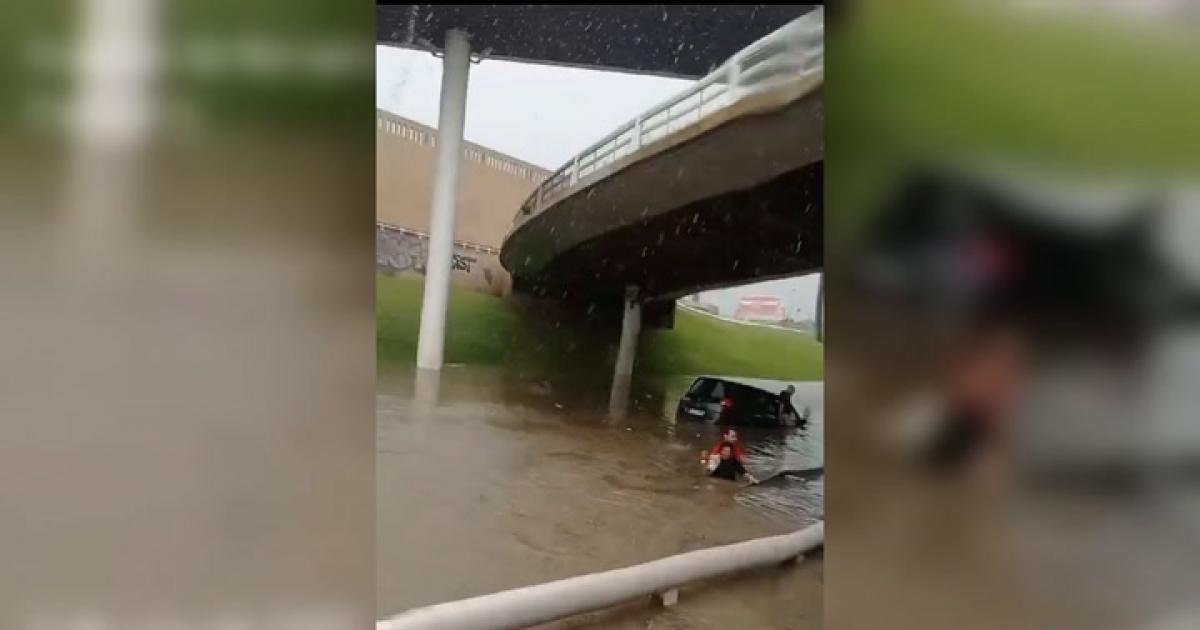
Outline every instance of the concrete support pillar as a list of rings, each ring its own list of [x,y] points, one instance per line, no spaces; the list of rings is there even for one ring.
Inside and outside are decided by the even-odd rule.
[[[162,8],[153,0],[86,0],[79,4],[79,49],[73,59],[74,101],[70,104],[72,153],[68,165],[68,180],[63,190],[68,243],[64,258],[78,257],[90,269],[118,260],[128,253],[128,239],[134,238],[142,187],[146,184],[144,168],[160,104],[156,96],[155,83],[159,73],[154,61],[162,56]],[[91,284],[96,277],[88,275],[82,281]]]
[[[817,340],[823,343],[824,339],[824,323],[825,319],[824,306],[824,272],[822,271],[819,276],[818,287],[815,310],[815,335]]]
[[[446,32],[437,141],[438,156],[431,205],[430,234],[418,344],[417,364],[420,369],[440,370],[443,366],[445,327],[451,276],[457,200],[470,61],[470,45],[466,33],[457,29]]]
[[[628,411],[630,389],[638,339],[640,334],[642,317],[637,286],[629,286],[625,292],[622,327],[610,396],[610,415],[615,419],[623,419]]]
[[[418,368],[415,375],[414,390],[414,398],[416,409],[423,414],[431,413],[439,404],[440,396],[440,382],[441,374],[440,370],[431,370]]]
[[[624,303],[622,329],[615,369],[615,376],[628,378],[632,376],[639,334],[641,327],[641,305],[639,301],[637,287],[631,286],[627,288]]]

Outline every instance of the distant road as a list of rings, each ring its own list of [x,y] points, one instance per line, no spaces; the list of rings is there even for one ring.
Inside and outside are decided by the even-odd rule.
[[[815,336],[811,332],[762,322],[754,322],[725,317],[718,314],[714,314],[708,311],[694,307],[681,301],[676,301],[677,306],[692,312],[723,321],[735,324],[749,326],[769,328],[805,335],[811,337]]]

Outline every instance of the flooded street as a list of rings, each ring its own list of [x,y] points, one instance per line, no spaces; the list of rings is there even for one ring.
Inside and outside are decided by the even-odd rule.
[[[698,457],[718,439],[717,427],[674,420],[675,403],[691,382],[690,377],[634,385],[634,405],[623,421],[607,418],[607,392],[512,376],[499,369],[447,367],[435,389],[425,382],[417,394],[412,371],[380,371],[378,384],[377,471],[377,606],[380,619],[414,607],[644,562],[677,553],[795,530],[822,518],[823,477],[805,480],[779,479],[755,488],[707,478]],[[641,604],[555,624],[551,627],[682,628],[753,627],[796,628],[821,627],[821,560],[813,559],[796,569],[753,572],[696,588],[704,596],[683,594],[680,605],[666,613]],[[796,408],[810,407],[813,416],[806,429],[742,429],[750,472],[763,479],[780,470],[823,467],[821,383],[797,383]],[[786,384],[766,381],[763,386],[776,391]]]

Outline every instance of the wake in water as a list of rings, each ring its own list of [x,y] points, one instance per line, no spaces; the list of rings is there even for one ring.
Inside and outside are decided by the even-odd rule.
[[[822,478],[824,473],[823,467],[817,467],[806,469],[794,469],[782,470],[773,474],[765,479],[761,480],[757,485],[785,483],[790,480],[799,481],[805,481]]]

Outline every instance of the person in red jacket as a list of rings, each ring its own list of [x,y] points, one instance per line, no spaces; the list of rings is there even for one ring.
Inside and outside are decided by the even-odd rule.
[[[708,452],[702,452],[701,459],[701,463],[711,468],[715,466],[720,459],[722,446],[728,445],[731,449],[732,457],[741,464],[745,464],[745,453],[738,443],[739,436],[736,430],[732,427],[726,429],[722,434],[721,439]]]
[[[733,447],[730,442],[721,443],[716,465],[710,472],[710,476],[731,481],[736,481],[743,477],[752,485],[758,484],[759,480],[747,471],[743,464],[733,456]]]

